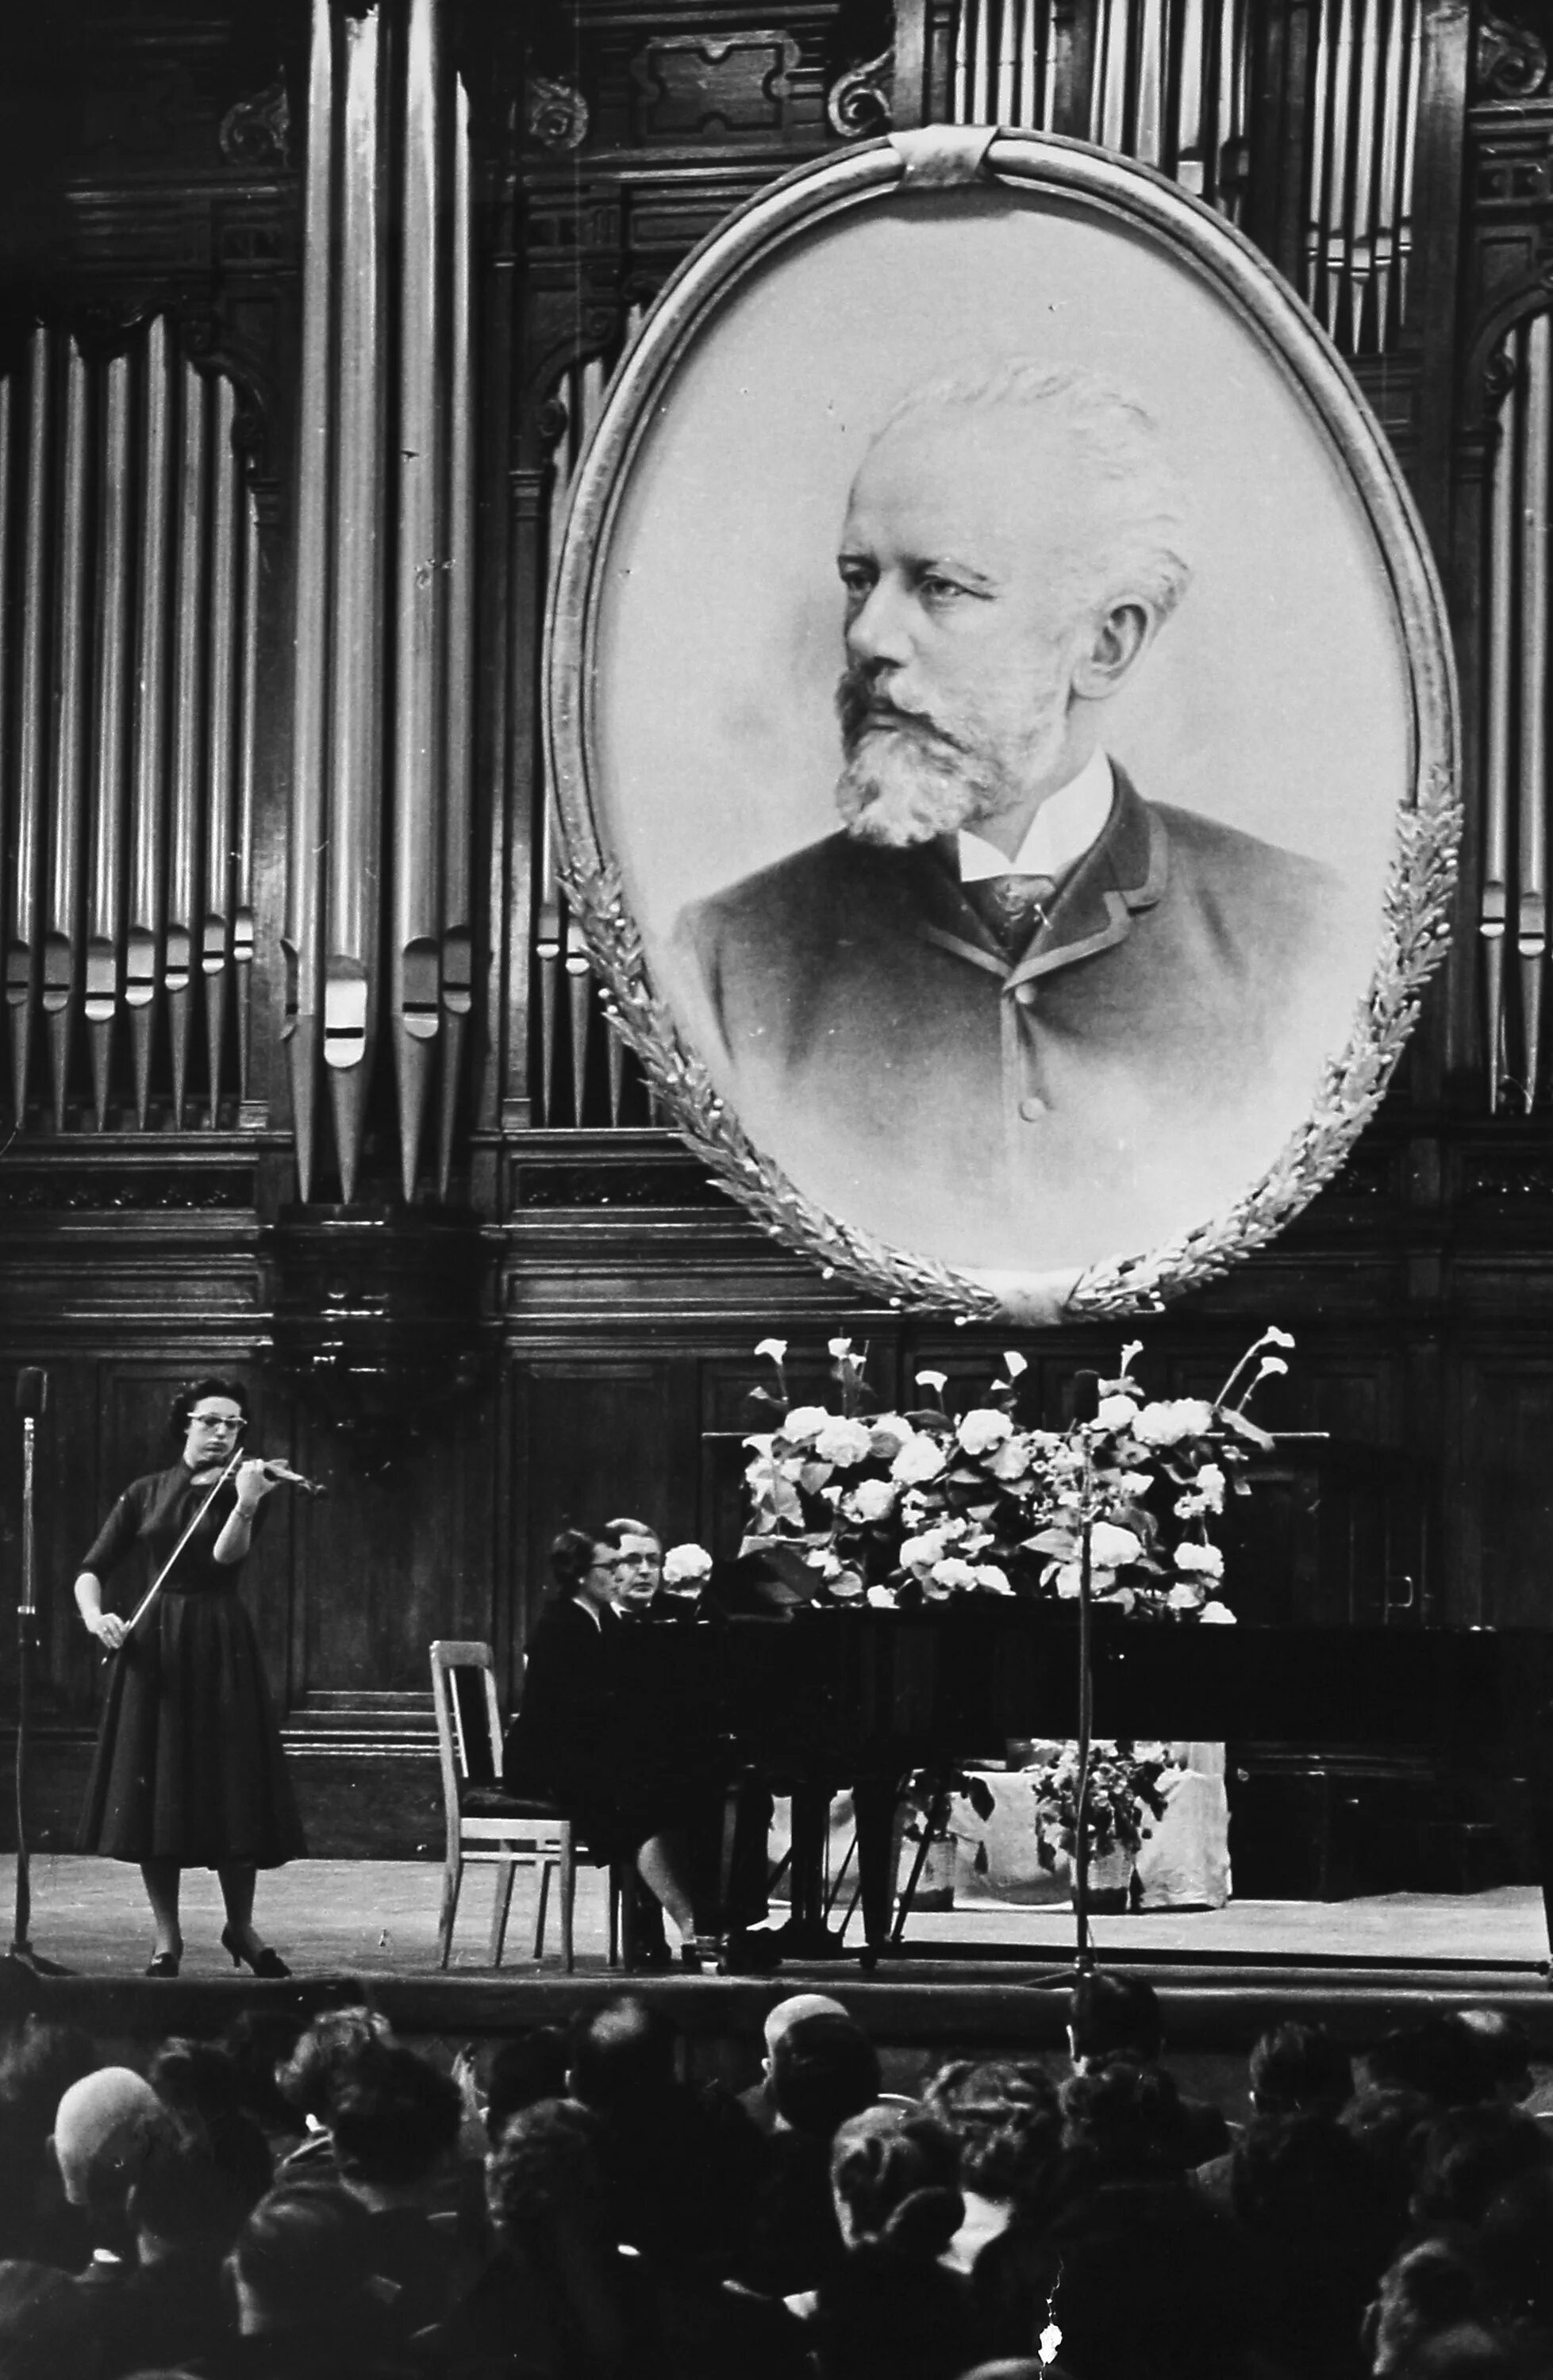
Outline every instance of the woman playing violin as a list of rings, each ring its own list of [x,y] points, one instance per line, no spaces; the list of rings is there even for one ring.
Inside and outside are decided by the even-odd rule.
[[[156,1929],[150,1975],[175,1977],[183,1948],[179,1921],[179,1876],[189,1864],[216,1869],[226,1912],[222,1947],[261,1976],[283,1977],[289,1972],[252,1926],[256,1872],[302,1855],[305,1847],[251,1621],[237,1592],[238,1573],[281,1466],[237,1457],[248,1415],[244,1390],[226,1378],[205,1378],[173,1401],[172,1425],[184,1451],[171,1469],[136,1480],[121,1496],[84,1559],[73,1590],[84,1624],[113,1659],[82,1825],[80,1849],[139,1864]],[[192,1524],[153,1601],[131,1624],[103,1607],[103,1580],[134,1550],[140,1553],[151,1583],[167,1564]]]

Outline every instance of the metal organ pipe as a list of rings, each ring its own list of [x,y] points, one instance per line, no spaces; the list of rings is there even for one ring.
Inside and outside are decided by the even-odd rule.
[[[94,608],[90,857],[85,949],[85,1001],[96,1126],[101,1131],[106,1123],[113,1026],[118,1008],[124,855],[130,479],[130,363],[128,355],[116,355],[106,366],[100,444],[100,481]]]
[[[1484,956],[1486,1027],[1490,1114],[1498,1111],[1505,1062],[1507,1031],[1504,1009],[1504,964],[1510,891],[1512,665],[1514,644],[1514,564],[1520,443],[1520,391],[1518,371],[1503,398],[1492,469],[1488,589],[1483,871],[1479,920]],[[1519,334],[1511,334],[1510,356],[1518,360]]]
[[[142,1128],[147,1121],[155,997],[165,920],[167,606],[169,589],[172,387],[167,320],[159,316],[150,324],[143,360],[140,448],[142,505],[137,568],[137,636],[129,810],[129,868],[125,963],[125,999],[130,1021],[137,1116]]]
[[[336,1152],[345,1200],[354,1199],[376,1017],[375,962],[380,917],[385,407],[384,370],[385,360],[383,75],[384,36],[381,14],[344,19],[345,66],[341,161],[338,447],[335,475],[329,762],[330,815],[325,909],[324,1055],[331,1089]]]
[[[207,523],[205,384],[192,366],[184,364],[181,376],[177,526],[174,575],[172,741],[166,913],[164,969],[172,1057],[174,1123],[182,1128],[191,1025],[191,992],[201,904],[199,853],[202,797],[202,718],[204,700],[205,544]]]
[[[410,0],[401,195],[402,246],[398,364],[398,495],[396,600],[396,667],[393,747],[395,800],[390,994],[399,1115],[401,1184],[406,1201],[412,1200],[440,1019],[442,719],[446,528],[445,430],[444,178],[440,154],[441,20],[438,0]]]
[[[39,903],[44,837],[44,779],[47,712],[45,672],[46,559],[49,547],[49,465],[53,367],[50,334],[40,326],[30,341],[18,683],[18,761],[6,980],[10,1034],[13,1108],[18,1121],[26,1115],[32,1021],[39,990]]]
[[[328,589],[331,427],[330,354],[332,329],[331,240],[334,151],[333,34],[330,0],[313,0],[303,193],[302,328],[299,399],[295,580],[295,653],[286,917],[283,949],[288,973],[285,1022],[300,1195],[305,1203],[312,1195],[321,1027],[322,898],[328,745]]]
[[[210,637],[206,718],[203,909],[200,936],[200,968],[203,988],[209,1087],[208,1123],[214,1129],[219,1121],[226,989],[231,957],[231,899],[235,797],[234,774],[239,643],[239,581],[242,499],[232,440],[236,407],[232,383],[223,379],[213,386],[212,516],[209,610]]]
[[[1535,1099],[1540,1070],[1540,1043],[1547,926],[1547,737],[1548,594],[1549,432],[1553,428],[1553,318],[1543,312],[1534,317],[1525,334],[1524,471],[1522,484],[1522,590],[1520,656],[1519,897],[1517,925],[1525,1051],[1525,1105],[1529,1111]]]
[[[87,365],[72,341],[66,360],[66,411],[55,593],[52,694],[53,757],[46,921],[43,942],[43,1007],[50,1029],[55,1129],[65,1130],[71,1029],[79,993],[79,949],[87,688],[89,391]]]
[[[474,477],[474,384],[471,339],[472,193],[469,98],[460,79],[454,86],[452,247],[449,318],[448,541],[446,575],[441,982],[443,1049],[438,1161],[439,1194],[447,1196],[462,1047],[472,1003],[473,953],[471,926],[473,720],[472,711],[475,500]]]
[[[258,685],[258,636],[261,553],[256,503],[251,492],[244,491],[241,505],[241,637],[235,834],[232,883],[233,918],[232,948],[237,987],[239,1111],[249,1094],[251,1047],[251,975],[255,946],[253,902],[253,868],[257,755]]]

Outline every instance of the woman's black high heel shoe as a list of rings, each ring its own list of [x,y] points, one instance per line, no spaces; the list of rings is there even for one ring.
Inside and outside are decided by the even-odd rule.
[[[272,1947],[265,1946],[255,1954],[247,1949],[233,1928],[229,1925],[223,1929],[220,1938],[221,1946],[231,1955],[235,1966],[246,1964],[258,1979],[283,1980],[289,1977],[291,1971]]]
[[[158,1979],[176,1979],[179,1974],[180,1954],[165,1950],[154,1952],[145,1971],[147,1977]]]

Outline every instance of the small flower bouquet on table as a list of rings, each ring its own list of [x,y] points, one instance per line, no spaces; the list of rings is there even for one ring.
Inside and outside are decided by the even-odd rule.
[[[1246,1353],[1215,1399],[1151,1400],[1131,1371],[1142,1342],[1124,1348],[1119,1376],[1102,1382],[1097,1417],[1058,1432],[1030,1427],[1017,1414],[1025,1358],[1010,1351],[984,1401],[955,1419],[945,1405],[946,1375],[926,1369],[915,1376],[926,1401],[908,1412],[867,1410],[865,1360],[844,1337],[828,1342],[838,1406],[791,1403],[786,1391],[786,1342],[767,1339],[756,1350],[775,1365],[777,1390],[754,1392],[774,1423],[746,1439],[751,1517],[740,1552],[765,1554],[801,1573],[806,1596],[818,1604],[910,1609],[967,1597],[1077,1598],[1084,1525],[1090,1526],[1093,1599],[1137,1616],[1226,1622],[1234,1616],[1217,1598],[1224,1557],[1210,1532],[1230,1489],[1245,1493],[1244,1465],[1273,1443],[1244,1411],[1252,1391],[1266,1377],[1285,1371],[1290,1335],[1273,1328]]]
[[[1164,1744],[1119,1742],[1093,1745],[1085,1795],[1089,1856],[1092,1864],[1117,1859],[1128,1877],[1142,1844],[1153,1829],[1147,1821],[1162,1819],[1168,1807],[1161,1782],[1172,1766]],[[1044,1870],[1056,1870],[1059,1857],[1072,1863],[1077,1837],[1080,1766],[1077,1746],[1069,1744],[1033,1775],[1037,1858]]]

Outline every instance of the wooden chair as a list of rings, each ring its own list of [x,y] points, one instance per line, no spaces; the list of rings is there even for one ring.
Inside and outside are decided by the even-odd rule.
[[[501,1964],[514,1878],[518,1866],[536,1868],[540,1877],[532,1958],[542,1960],[552,1870],[558,1870],[562,1954],[566,1973],[574,1972],[573,1925],[578,1853],[571,1825],[553,1801],[508,1794],[500,1784],[502,1738],[492,1646],[481,1641],[439,1640],[431,1644],[430,1658],[446,1817],[446,1854],[439,1921],[440,1965],[447,1968],[464,1867],[470,1864],[492,1864],[496,1872],[490,1949],[490,1964]],[[609,1964],[619,1962],[621,1893],[613,1870],[609,1878]]]

